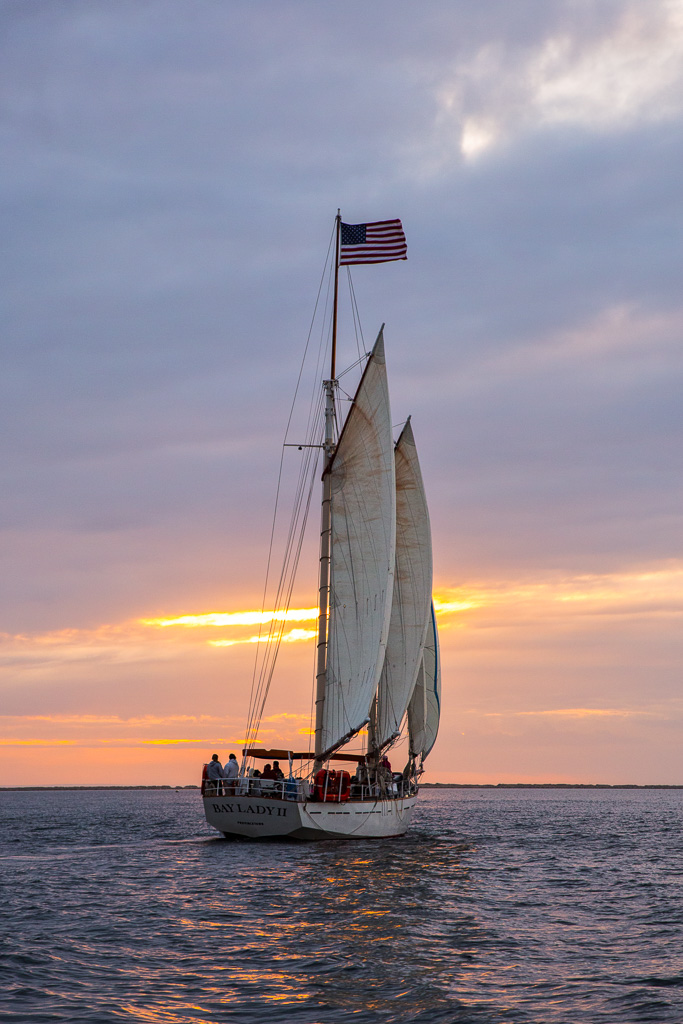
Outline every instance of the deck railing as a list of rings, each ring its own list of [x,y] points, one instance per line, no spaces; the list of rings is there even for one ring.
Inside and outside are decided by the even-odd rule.
[[[294,777],[282,780],[271,780],[249,777],[243,777],[234,779],[202,780],[202,795],[207,796],[231,796],[269,798],[290,801],[303,802],[307,800],[316,801],[317,796],[310,779]],[[415,794],[417,790],[417,785],[414,779],[405,779],[400,775],[391,776],[387,773],[368,772],[366,777],[358,781],[351,781],[348,794],[342,797],[326,789],[323,798],[325,802],[365,801],[383,799],[399,799]]]

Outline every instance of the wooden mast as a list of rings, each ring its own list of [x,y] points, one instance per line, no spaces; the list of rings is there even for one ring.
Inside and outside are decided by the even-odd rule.
[[[325,423],[323,489],[322,498],[319,579],[319,603],[315,711],[315,756],[318,761],[324,749],[322,730],[326,684],[328,615],[330,580],[331,541],[331,477],[329,469],[334,450],[335,390],[339,264],[340,256],[341,218],[339,209],[336,218],[333,313],[330,373],[328,380],[324,381],[325,395]]]

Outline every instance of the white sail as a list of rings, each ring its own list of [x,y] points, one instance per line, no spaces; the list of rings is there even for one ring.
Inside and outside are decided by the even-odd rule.
[[[392,597],[395,541],[395,477],[391,418],[382,333],[380,332],[345,424],[329,470],[331,477],[331,533],[330,588],[326,681],[322,723],[322,751],[336,744],[350,732],[360,729],[368,718],[370,706],[377,688],[386,646]]]
[[[409,743],[411,755],[425,759],[433,747],[438,733],[440,715],[441,693],[441,674],[438,633],[433,607],[432,605],[422,660],[415,688],[408,707]]]
[[[395,449],[396,495],[396,553],[392,609],[386,655],[378,689],[376,713],[373,725],[373,743],[379,748],[397,734],[414,688],[421,661],[430,612],[432,584],[432,558],[429,516],[413,433],[409,418],[400,436]]]

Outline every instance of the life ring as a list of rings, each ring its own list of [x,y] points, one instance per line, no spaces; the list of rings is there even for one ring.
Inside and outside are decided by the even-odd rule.
[[[350,795],[350,774],[346,771],[342,771],[320,769],[315,775],[314,784],[315,796],[318,801],[331,802],[344,802],[348,800]]]

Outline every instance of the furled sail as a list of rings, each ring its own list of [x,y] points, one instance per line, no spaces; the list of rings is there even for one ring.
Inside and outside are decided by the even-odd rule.
[[[392,598],[395,538],[395,473],[390,409],[382,332],[380,332],[343,429],[329,469],[331,476],[331,537],[329,613],[325,695],[322,717],[322,750],[335,745],[350,732],[360,729],[368,717],[384,660]]]
[[[397,734],[414,688],[421,661],[430,612],[432,584],[432,557],[430,524],[424,488],[411,425],[409,418],[400,436],[395,449],[396,497],[396,549],[393,600],[387,648],[378,690],[372,737],[375,747],[381,747]]]
[[[423,761],[430,752],[435,742],[439,728],[441,693],[441,674],[438,633],[434,612],[432,605],[422,660],[415,688],[408,707],[409,745],[411,755],[415,757],[420,756]]]

